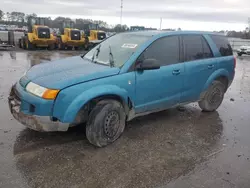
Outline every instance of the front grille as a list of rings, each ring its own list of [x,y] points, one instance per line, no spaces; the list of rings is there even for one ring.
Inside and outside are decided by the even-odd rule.
[[[80,31],[72,30],[71,31],[71,40],[80,40],[81,38],[81,36]]]
[[[16,104],[20,104],[21,103],[21,99],[20,98],[17,90],[16,89],[16,85],[14,85],[13,87],[12,85],[11,91],[9,96],[9,100],[14,100]]]
[[[38,28],[38,38],[42,38],[49,39],[50,37],[50,30],[47,28]]]
[[[102,40],[106,38],[106,34],[102,32],[98,32],[97,36],[98,40]]]

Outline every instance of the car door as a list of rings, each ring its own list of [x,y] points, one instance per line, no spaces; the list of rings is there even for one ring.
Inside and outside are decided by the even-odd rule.
[[[135,70],[136,78],[136,101],[135,99],[136,113],[145,112],[160,109],[164,109],[172,106],[178,103],[180,100],[181,93],[183,88],[184,70],[184,64],[180,60],[180,40],[178,36],[169,36],[167,37],[161,38],[152,43],[141,55],[138,59],[137,63],[142,62],[146,59],[153,59],[157,60],[160,65],[160,69],[152,70],[142,70],[144,71]]]
[[[216,60],[217,59],[213,58],[213,54],[207,42],[203,36],[201,35],[184,35],[182,37],[184,56],[185,75],[184,84],[184,90],[183,94],[181,98],[181,103],[190,102],[198,100],[206,82],[211,74],[216,70]]]

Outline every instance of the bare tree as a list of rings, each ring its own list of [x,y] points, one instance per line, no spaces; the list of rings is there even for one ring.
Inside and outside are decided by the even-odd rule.
[[[4,16],[4,13],[1,9],[0,11],[0,20],[2,20]]]

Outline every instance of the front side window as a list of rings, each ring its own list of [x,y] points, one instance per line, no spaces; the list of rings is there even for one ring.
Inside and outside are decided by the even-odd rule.
[[[178,63],[180,62],[179,53],[180,55],[179,48],[179,40],[178,36],[171,36],[167,37],[161,38],[152,43],[141,55],[139,58],[140,61],[146,59],[153,59],[157,60],[160,64],[162,66]]]
[[[84,57],[85,58],[94,62],[106,65],[111,65],[117,67],[121,67],[141,45],[147,41],[151,36],[145,36],[132,33],[121,33],[123,34],[118,34],[111,37],[107,39],[88,52]]]

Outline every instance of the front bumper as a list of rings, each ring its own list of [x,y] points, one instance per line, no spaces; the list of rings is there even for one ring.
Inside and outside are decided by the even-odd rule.
[[[11,89],[10,94],[8,99],[9,107],[11,113],[15,119],[24,125],[31,129],[42,132],[46,132],[63,131],[67,131],[69,127],[69,124],[65,123],[62,123],[58,121],[51,121],[51,120],[49,116],[40,116],[28,114],[23,113],[20,109],[21,105],[21,101],[15,90],[15,86],[14,85]]]

